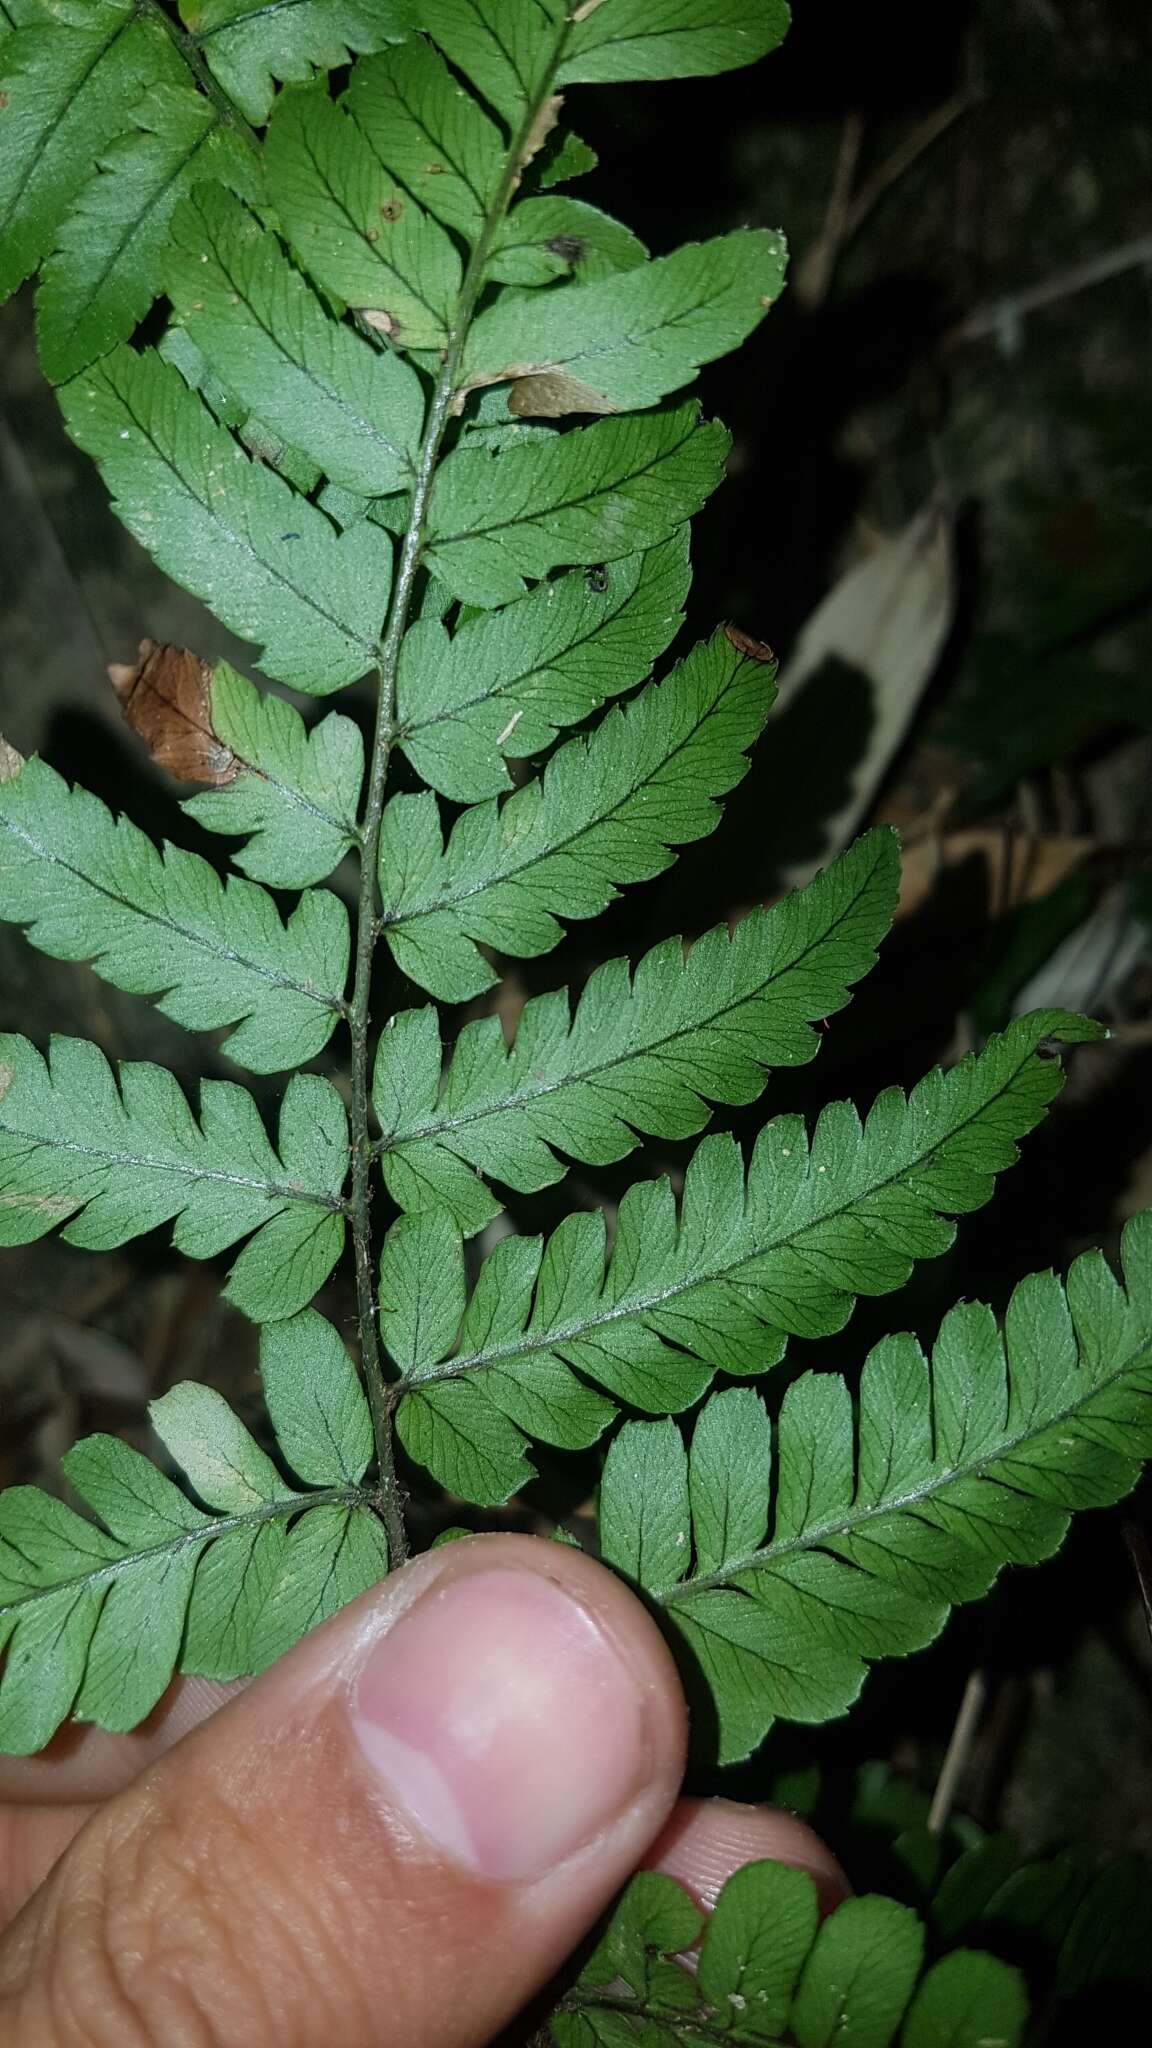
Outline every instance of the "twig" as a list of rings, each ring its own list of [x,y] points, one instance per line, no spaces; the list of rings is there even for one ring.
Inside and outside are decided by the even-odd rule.
[[[974,1669],[968,1678],[933,1795],[927,1823],[928,1830],[936,1835],[942,1832],[950,1814],[959,1781],[968,1762],[974,1736],[986,1702],[987,1682],[981,1669]]]
[[[1128,270],[1152,265],[1152,237],[1151,233],[1057,273],[1018,293],[1008,295],[977,308],[944,335],[941,346],[946,349],[980,338],[1009,331],[1028,313],[1088,289]]]
[[[853,194],[853,186],[864,137],[864,118],[858,111],[849,112],[844,121],[832,189],[821,234],[807,253],[793,281],[793,291],[808,310],[817,310],[827,296],[837,259],[844,244],[853,238],[879,201],[972,104],[970,94],[960,92],[911,130]]]
[[[1109,1028],[1109,1040],[1116,1045],[1142,1046],[1152,1043],[1152,1018],[1112,1024]],[[1152,1559],[1150,1559],[1150,1575],[1152,1575]]]
[[[966,91],[953,96],[909,132],[859,188],[847,211],[843,240],[848,240],[856,234],[869,214],[884,196],[972,105],[971,97]]]
[[[1150,1637],[1152,1637],[1152,1548],[1142,1527],[1128,1518],[1123,1525],[1123,1534],[1132,1561],[1143,1606]]]
[[[857,109],[846,114],[842,129],[835,170],[824,223],[821,233],[806,254],[793,281],[793,292],[807,310],[817,310],[826,298],[836,259],[845,234],[852,192],[865,132],[864,118]]]

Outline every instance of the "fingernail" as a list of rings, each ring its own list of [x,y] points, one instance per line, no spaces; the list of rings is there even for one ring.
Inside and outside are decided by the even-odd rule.
[[[593,1615],[556,1582],[528,1571],[478,1570],[431,1587],[373,1648],[353,1696],[353,1721],[357,1740],[390,1799],[433,1843],[470,1870],[487,1878],[524,1880],[540,1876],[595,1836],[628,1807],[648,1776],[644,1692]]]

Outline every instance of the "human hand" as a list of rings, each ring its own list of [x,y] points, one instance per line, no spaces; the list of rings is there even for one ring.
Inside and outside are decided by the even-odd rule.
[[[0,2048],[458,2048],[483,2048],[542,1988],[638,1864],[657,1864],[708,1905],[734,1867],[764,1856],[810,1868],[830,1905],[845,1889],[836,1862],[802,1823],[761,1809],[677,1799],[684,1764],[685,1710],[673,1664],[652,1620],[619,1580],[576,1550],[527,1538],[496,1535],[452,1544],[422,1557],[341,1611],[252,1684],[229,1691],[186,1680],[144,1731],[120,1738],[87,1729],[38,1758],[0,1767],[0,1913]]]

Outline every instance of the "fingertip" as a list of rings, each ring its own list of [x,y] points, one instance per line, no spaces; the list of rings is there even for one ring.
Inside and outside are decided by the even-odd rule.
[[[621,1581],[580,1552],[533,1538],[497,1536],[462,1541],[413,1561],[349,1604],[174,1745],[88,1821],[7,1935],[7,1968],[30,2040],[61,1983],[88,1982],[93,1951],[105,1956],[116,2002],[90,2032],[94,2048],[128,2039],[127,2012],[141,2039],[339,2040],[342,2048],[480,2048],[539,1992],[636,1868],[675,1803],[683,1770],[686,1712],[674,1665],[654,1621]]]
[[[649,1615],[622,1583],[580,1552],[521,1537],[493,1536],[455,1545],[445,1557],[422,1560],[404,1575],[405,1607],[372,1651],[356,1682],[352,1724],[365,1759],[393,1798],[402,1788],[408,1813],[439,1850],[484,1879],[542,1880],[631,1816],[637,1855],[671,1806],[683,1771],[686,1709],[670,1654]]]
[[[779,1810],[721,1799],[686,1799],[681,1800],[645,1860],[647,1866],[674,1877],[704,1909],[711,1910],[726,1880],[749,1862],[768,1860],[807,1870],[816,1884],[822,1914],[831,1912],[852,1890],[840,1864],[818,1835],[803,1820]]]

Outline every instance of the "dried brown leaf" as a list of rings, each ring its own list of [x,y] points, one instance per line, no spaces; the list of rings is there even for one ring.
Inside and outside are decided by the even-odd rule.
[[[988,873],[988,902],[1003,912],[1044,897],[1097,850],[1094,839],[1077,836],[1052,835],[1036,838],[991,826],[925,835],[903,847],[899,917],[909,916],[926,902],[945,873],[975,859],[984,862]]]
[[[557,93],[542,103],[526,139],[519,160],[520,170],[524,169],[539,151],[558,122],[563,103],[563,96]]]
[[[24,757],[0,735],[0,783],[15,779],[24,764]]]
[[[601,393],[559,370],[544,369],[514,376],[508,395],[508,411],[515,416],[559,418],[572,413],[606,415],[616,413],[619,409]]]
[[[210,694],[213,668],[188,650],[146,639],[141,641],[136,665],[110,664],[107,670],[127,724],[143,740],[155,762],[178,780],[221,786],[233,781],[241,764],[212,728]]]
[[[733,647],[754,661],[766,665],[775,665],[777,658],[775,652],[767,643],[750,635],[730,622],[726,622],[723,627],[725,636]]]

